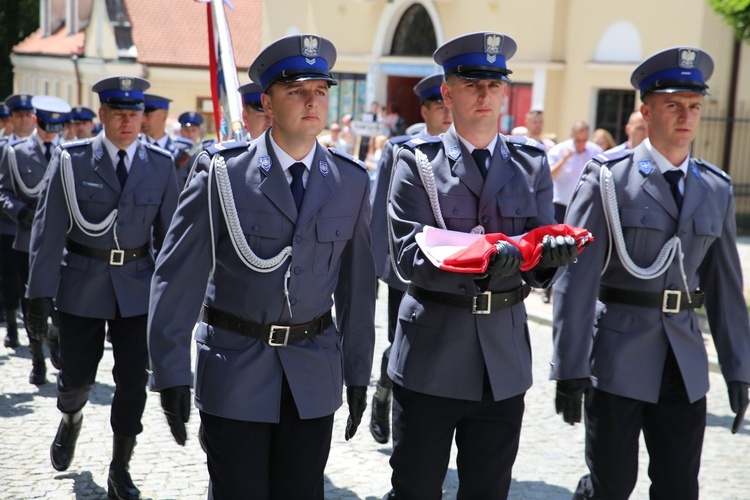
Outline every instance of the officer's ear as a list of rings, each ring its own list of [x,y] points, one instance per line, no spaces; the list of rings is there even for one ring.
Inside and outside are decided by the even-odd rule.
[[[447,81],[441,84],[441,92],[444,102],[446,106],[450,107],[452,106],[452,102],[451,87]],[[453,78],[452,74],[449,78]]]
[[[264,111],[273,119],[273,109],[271,97],[272,92],[272,88],[269,87],[268,91],[261,94],[261,100]]]

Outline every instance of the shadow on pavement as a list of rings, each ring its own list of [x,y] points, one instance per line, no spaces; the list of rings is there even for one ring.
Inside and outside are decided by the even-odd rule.
[[[709,412],[707,415],[706,427],[717,427],[726,429],[726,432],[731,432],[731,428],[733,424],[734,420],[734,416],[717,416]],[[750,417],[750,411],[745,417],[745,419],[741,425],[738,433],[747,432],[748,422],[748,417]]]
[[[95,482],[92,475],[89,471],[84,471],[80,473],[69,473],[57,476],[54,478],[58,480],[71,479],[74,481],[73,490],[75,494],[75,498],[79,500],[87,500],[97,498],[107,498],[107,490]]]

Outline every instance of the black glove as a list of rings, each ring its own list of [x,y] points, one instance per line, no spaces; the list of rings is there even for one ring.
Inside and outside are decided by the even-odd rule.
[[[24,207],[20,209],[17,216],[18,222],[23,228],[29,228],[32,226],[35,212],[32,208],[28,206],[24,206]]]
[[[53,302],[51,298],[33,298],[29,300],[26,316],[26,329],[30,338],[34,340],[43,340],[47,337],[48,323],[48,318],[54,310]]]
[[[565,422],[571,425],[581,422],[582,412],[582,400],[585,393],[586,397],[586,405],[590,404],[592,393],[592,386],[589,378],[561,380],[557,381],[557,390],[555,400],[555,406],[557,414],[562,414]]]
[[[187,386],[177,386],[161,390],[161,404],[172,434],[178,444],[184,446],[187,438],[187,434],[185,426],[189,419],[190,411],[190,388]]]
[[[498,251],[498,254],[493,254],[486,272],[490,275],[505,276],[512,275],[518,272],[523,261],[520,251],[517,247],[506,241],[498,241],[495,245]]]
[[[558,236],[554,237],[547,234],[542,240],[542,249],[540,262],[537,267],[542,268],[551,268],[564,266],[568,264],[573,263],[577,260],[578,251],[578,247],[574,239],[570,236]]]
[[[728,393],[731,410],[736,414],[732,427],[732,433],[734,434],[738,432],[743,421],[749,403],[748,390],[750,387],[749,383],[738,381],[730,381],[728,384]]]
[[[354,436],[361,421],[366,405],[366,394],[367,388],[362,386],[352,386],[347,388],[347,401],[349,409],[349,415],[346,426],[345,433],[345,440],[349,440]]]

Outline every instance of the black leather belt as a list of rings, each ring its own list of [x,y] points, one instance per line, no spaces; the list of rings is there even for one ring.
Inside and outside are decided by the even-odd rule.
[[[643,307],[656,308],[666,313],[675,313],[689,309],[699,308],[703,306],[705,299],[705,294],[701,292],[690,293],[688,301],[688,294],[677,290],[666,290],[661,293],[647,292],[639,292],[614,288],[605,286],[600,286],[599,291],[599,299],[603,302],[610,302]]]
[[[260,324],[210,306],[204,303],[202,316],[204,322],[212,326],[232,331],[232,332],[266,341],[271,347],[284,347],[290,342],[295,342],[314,337],[332,324],[332,315],[330,311],[308,323],[297,325],[278,325]]]
[[[133,249],[101,249],[87,246],[67,238],[66,245],[66,249],[70,251],[87,257],[105,261],[114,266],[120,266],[127,262],[133,261],[139,259],[148,255],[150,250],[150,245],[146,244],[140,247]]]
[[[428,290],[410,284],[408,288],[407,293],[415,298],[457,307],[470,307],[472,314],[489,314],[494,310],[505,308],[522,302],[530,293],[531,287],[525,284],[509,292],[492,292],[488,291],[474,296],[453,294]]]

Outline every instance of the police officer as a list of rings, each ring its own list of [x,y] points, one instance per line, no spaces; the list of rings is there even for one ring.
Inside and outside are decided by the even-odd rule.
[[[59,134],[63,130],[64,121],[71,108],[64,100],[51,96],[35,96],[29,101],[35,112],[36,129],[27,139],[20,139],[10,142],[0,167],[0,202],[6,215],[12,218],[17,225],[17,230],[13,243],[16,259],[15,263],[22,283],[26,285],[29,275],[29,249],[32,223],[42,185],[42,180],[46,173],[48,164],[54,150],[61,142]],[[29,379],[30,384],[39,385],[46,383],[46,366],[44,357],[43,342],[47,337],[46,327],[38,336],[27,330],[33,366]],[[57,349],[54,340],[49,348],[56,357]],[[22,306],[25,318],[27,315],[27,304],[24,299]],[[9,309],[8,313],[14,318],[14,311]]]
[[[315,139],[326,124],[330,86],[336,83],[329,71],[337,56],[333,44],[323,37],[306,34],[281,38],[264,49],[249,68],[249,77],[263,86],[263,107],[272,118],[272,127],[252,143],[238,142],[241,155],[225,149],[212,159],[202,153],[199,168],[184,192],[168,236],[169,243],[160,254],[153,282],[149,321],[149,343],[153,389],[161,392],[162,405],[176,441],[184,445],[189,411],[189,387],[192,381],[189,343],[196,313],[203,301],[202,321],[195,332],[197,345],[195,401],[203,424],[211,492],[214,499],[239,498],[252,493],[253,498],[323,499],[324,470],[329,451],[334,412],[342,403],[342,384],[346,383],[349,414],[345,438],[353,437],[365,407],[373,353],[375,273],[370,241],[369,178],[362,164],[343,152],[321,147]],[[330,308],[336,301],[337,323],[332,321]]]
[[[406,285],[392,269],[388,245],[387,210],[387,202],[395,151],[404,143],[413,138],[410,134],[391,138],[385,145],[377,169],[377,178],[371,196],[373,211],[371,226],[373,237],[373,253],[375,257],[378,277],[388,285],[388,339],[391,344],[394,338],[400,301],[406,289]],[[420,99],[420,112],[425,124],[417,137],[437,136],[447,131],[453,123],[450,109],[445,105],[441,92],[441,87],[444,80],[443,73],[426,76],[418,82],[412,90]],[[390,435],[390,419],[392,392],[392,383],[387,374],[387,369],[391,345],[382,355],[380,376],[372,402],[370,429],[373,438],[380,443],[387,443]],[[396,407],[393,411],[395,415],[400,409]]]
[[[202,115],[200,113],[193,111],[187,111],[178,116],[178,121],[181,126],[179,136],[189,140],[194,144],[201,144],[203,135],[203,124],[204,120]]]
[[[153,254],[160,250],[177,201],[178,193],[172,158],[168,153],[137,140],[144,106],[143,92],[150,84],[141,78],[122,76],[102,79],[92,86],[100,99],[99,117],[105,133],[94,138],[64,144],[55,151],[43,187],[31,237],[30,274],[27,295],[30,299],[27,328],[33,333],[39,330],[54,301],[59,316],[60,352],[61,367],[57,384],[57,406],[63,415],[50,452],[52,466],[59,471],[67,470],[71,463],[82,424],[82,410],[87,401],[104,348],[105,326],[109,330],[115,363],[113,370],[115,385],[110,420],[114,436],[108,479],[109,498],[128,499],[140,498],[139,491],[132,482],[128,470],[137,435],[142,431],[141,417],[145,406],[148,358],[146,332],[149,285],[154,267]]]
[[[243,119],[247,132],[246,140],[250,141],[259,137],[271,124],[271,119],[264,111],[261,98],[262,88],[259,83],[249,82],[239,87],[239,91],[242,97],[243,105]]]
[[[580,263],[567,269],[554,289],[554,355],[551,377],[557,381],[556,408],[567,423],[580,422],[582,394],[586,393],[586,462],[591,473],[580,480],[575,498],[628,499],[637,477],[639,436],[642,431],[650,457],[651,498],[698,499],[700,458],[706,420],[706,394],[709,387],[707,355],[694,309],[705,305],[723,374],[728,384],[730,406],[737,415],[732,430],[738,431],[748,402],[750,375],[750,325],[743,295],[740,263],[737,250],[733,195],[729,177],[717,167],[691,156],[691,143],[698,129],[702,104],[714,66],[710,55],[698,48],[676,47],[649,56],[632,74],[631,83],[641,94],[641,112],[648,125],[648,138],[633,150],[596,157],[584,169],[567,212],[566,223],[587,228],[598,237],[608,235],[613,249],[597,244],[581,254]],[[674,253],[658,255],[663,248]],[[608,200],[602,203],[602,189]]]
[[[173,140],[166,132],[166,122],[168,117],[169,103],[173,101],[166,97],[153,94],[145,93],[144,114],[141,126],[142,140],[167,151],[173,156],[177,168],[176,174],[180,188],[185,184],[189,168],[184,168],[189,155],[189,151],[194,145],[190,140]]]
[[[393,470],[391,499],[440,499],[454,434],[459,451],[459,498],[505,498],[510,485],[512,467],[517,452],[524,407],[524,393],[532,384],[530,345],[523,301],[529,292],[529,286],[547,287],[558,267],[573,260],[576,244],[546,238],[538,266],[521,274],[521,255],[516,247],[503,242],[484,276],[446,272],[430,263],[414,239],[426,224],[456,231],[518,235],[540,226],[553,224],[552,184],[544,150],[536,141],[498,135],[497,124],[508,74],[506,62],[516,51],[516,42],[507,35],[491,32],[470,33],[449,41],[437,49],[433,59],[443,67],[446,80],[441,89],[444,101],[452,111],[454,126],[441,136],[408,141],[397,154],[389,200],[393,260],[399,274],[412,282],[402,300],[387,373],[393,381],[393,398],[403,411],[395,423],[398,437],[390,462]],[[423,185],[422,176],[435,180]]]
[[[34,131],[36,127],[36,123],[34,109],[31,103],[32,95],[24,93],[10,95],[4,102],[10,111],[10,121],[13,130],[8,136],[8,141],[13,142],[19,139],[29,137]]]
[[[94,136],[94,124],[93,120],[97,115],[89,108],[81,106],[76,106],[72,108],[71,115],[72,122],[75,128],[75,134],[77,139],[86,139]]]
[[[16,349],[19,345],[17,323],[17,309],[23,293],[23,285],[20,280],[16,254],[13,248],[13,243],[17,230],[17,225],[15,219],[3,210],[0,214],[0,296],[2,300],[3,316],[6,323],[6,336],[4,340],[4,347]],[[0,141],[0,166],[4,161],[7,150],[8,136],[1,136]],[[9,109],[4,104],[0,104],[0,109]]]
[[[12,131],[12,125],[10,125],[10,110],[4,102],[0,104],[0,137],[5,137],[9,135]]]

